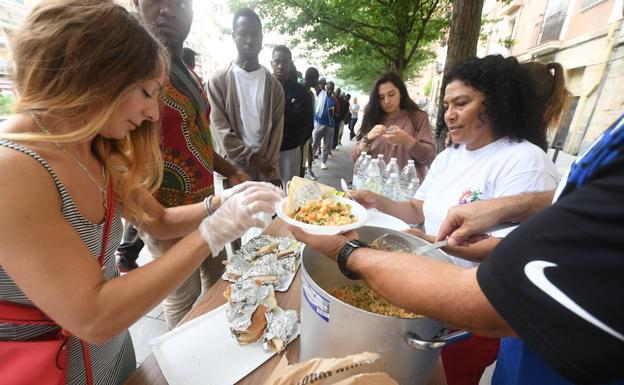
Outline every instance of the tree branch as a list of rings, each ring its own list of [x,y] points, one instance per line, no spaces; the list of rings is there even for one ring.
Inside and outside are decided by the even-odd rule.
[[[425,28],[433,15],[438,5],[439,0],[435,0],[432,5],[429,9],[429,11],[424,19],[422,19],[421,27],[416,38],[412,47],[405,61],[405,66],[410,62],[424,35]]]
[[[355,19],[350,19],[350,21],[357,24],[362,27],[369,28],[380,31],[383,31],[391,33],[395,32],[390,28],[385,26],[379,26],[371,25]]]
[[[378,41],[371,37],[356,30],[352,30],[339,24],[334,22],[329,16],[323,15],[315,15],[309,8],[299,4],[295,1],[288,1],[290,5],[300,9],[309,19],[318,21],[338,31],[345,32],[370,44],[377,48],[377,50],[381,55],[389,60],[396,60],[396,58],[389,54],[385,49],[388,45]]]

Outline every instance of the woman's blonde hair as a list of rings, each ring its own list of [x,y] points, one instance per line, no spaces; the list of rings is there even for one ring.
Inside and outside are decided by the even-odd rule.
[[[49,117],[58,121],[79,119],[85,122],[81,129],[60,135],[28,134],[2,134],[3,139],[53,141],[64,143],[85,141],[93,138],[93,151],[103,164],[115,187],[116,199],[123,207],[126,218],[136,223],[150,219],[139,207],[136,201],[136,194],[141,186],[153,192],[162,180],[162,160],[160,150],[160,122],[145,122],[121,140],[107,139],[97,135],[130,90],[140,83],[169,72],[169,59],[166,49],[141,21],[111,0],[43,0],[29,15],[13,40],[14,79],[19,96],[14,109],[16,113],[31,111],[43,118]]]

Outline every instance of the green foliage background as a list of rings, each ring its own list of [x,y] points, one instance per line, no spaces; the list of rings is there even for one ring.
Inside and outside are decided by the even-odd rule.
[[[14,102],[14,98],[10,96],[0,95],[0,115],[8,115],[12,114],[12,106]]]

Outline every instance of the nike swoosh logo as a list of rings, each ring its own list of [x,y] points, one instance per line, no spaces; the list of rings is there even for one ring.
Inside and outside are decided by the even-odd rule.
[[[541,290],[564,307],[583,319],[618,339],[624,342],[624,336],[595,317],[584,309],[551,282],[545,275],[545,269],[558,266],[556,264],[545,261],[537,260],[529,262],[525,265],[524,270],[525,274],[530,281]]]

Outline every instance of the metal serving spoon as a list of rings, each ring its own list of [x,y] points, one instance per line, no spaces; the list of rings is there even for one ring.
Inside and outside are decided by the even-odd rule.
[[[404,238],[394,234],[386,233],[373,240],[370,245],[375,248],[380,250],[412,253],[420,255],[425,255],[430,252],[448,245],[448,241],[446,240],[439,241],[432,244],[425,245],[414,249]],[[494,227],[487,231],[489,233],[519,225],[516,223],[505,223]]]

